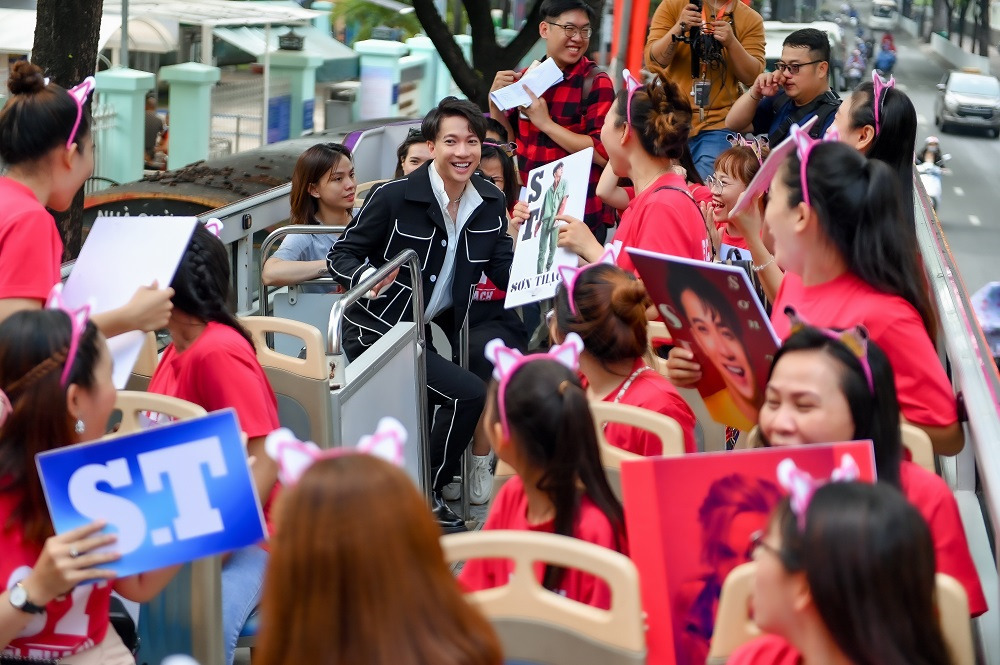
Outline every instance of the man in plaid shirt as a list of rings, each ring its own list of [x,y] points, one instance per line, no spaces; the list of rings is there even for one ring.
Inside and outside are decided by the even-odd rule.
[[[591,167],[584,221],[601,244],[605,240],[608,227],[614,224],[613,212],[596,194],[595,190],[603,167],[607,162],[607,154],[600,140],[601,128],[614,100],[613,85],[608,75],[598,70],[596,64],[585,56],[592,32],[593,10],[584,0],[544,0],[541,9],[540,35],[546,42],[547,57],[553,59],[563,72],[563,80],[546,90],[539,99],[528,91],[533,101],[529,106],[502,112],[491,99],[490,114],[507,128],[510,135],[517,139],[519,167],[523,174],[541,165],[552,162],[589,147],[594,147],[594,162]],[[497,73],[492,90],[496,90],[516,82],[525,73],[506,70]]]

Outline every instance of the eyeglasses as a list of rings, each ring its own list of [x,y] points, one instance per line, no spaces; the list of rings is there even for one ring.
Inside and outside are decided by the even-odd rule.
[[[509,157],[513,157],[516,152],[517,144],[514,142],[501,143],[492,141],[484,141],[482,145],[495,148],[504,152]]]
[[[74,142],[83,117],[84,107],[91,93],[94,89],[96,85],[96,81],[94,77],[90,76],[76,86],[67,91],[76,104],[77,113],[75,121],[66,143],[66,149],[68,150]]]
[[[792,75],[797,75],[802,67],[816,64],[827,61],[821,59],[803,63],[796,63],[788,64],[780,61],[775,63],[776,70],[784,74],[785,73]]]
[[[713,191],[717,189],[721,191],[734,183],[724,181],[722,176],[716,174],[712,174],[705,179],[705,184],[709,189]]]
[[[781,554],[780,550],[763,541],[767,534],[765,530],[759,530],[751,534],[750,541],[751,545],[750,550],[751,554],[759,549],[763,549],[781,560]]]
[[[573,38],[579,34],[583,39],[589,39],[593,32],[592,27],[588,25],[583,27],[582,28],[573,24],[561,24],[549,21],[545,22],[549,24],[560,28],[564,31],[566,38]]]

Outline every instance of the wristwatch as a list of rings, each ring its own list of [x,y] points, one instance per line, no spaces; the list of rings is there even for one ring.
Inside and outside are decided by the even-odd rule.
[[[26,613],[33,614],[41,614],[45,612],[45,607],[33,604],[29,602],[27,592],[23,584],[19,581],[9,592],[9,601],[14,608]]]

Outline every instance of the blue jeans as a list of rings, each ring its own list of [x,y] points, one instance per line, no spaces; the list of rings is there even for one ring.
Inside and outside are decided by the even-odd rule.
[[[731,133],[727,130],[703,130],[689,140],[689,147],[695,167],[703,180],[713,173],[715,160],[720,154],[731,147],[726,137]]]
[[[247,619],[260,602],[263,580],[269,556],[268,552],[256,546],[250,546],[234,552],[222,567],[222,595],[223,635],[227,665],[232,665],[237,641]]]

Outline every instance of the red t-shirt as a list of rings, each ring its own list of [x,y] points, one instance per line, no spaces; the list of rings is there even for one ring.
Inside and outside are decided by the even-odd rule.
[[[7,177],[0,177],[0,199],[3,203],[3,209],[0,213],[0,299],[15,298],[35,299],[44,302],[53,286],[60,281],[60,269],[63,245],[53,218],[27,187]]]
[[[911,462],[903,461],[900,467],[901,486],[905,496],[919,511],[929,526],[934,544],[937,571],[953,577],[964,587],[968,597],[971,616],[975,617],[987,611],[988,607],[968,545],[962,524],[956,500],[943,479]]]
[[[748,243],[744,237],[740,236],[731,236],[726,229],[728,228],[728,224],[724,222],[720,226],[720,242],[723,244],[749,251]],[[747,255],[743,258],[750,259],[750,255]],[[724,256],[721,258],[725,259],[728,258]]]
[[[764,635],[737,648],[726,661],[727,665],[799,665],[801,658],[800,654],[784,639],[775,635]]]
[[[772,309],[772,325],[780,339],[788,338],[791,326],[783,308],[792,305],[804,320],[815,326],[841,329],[860,324],[866,325],[872,339],[885,353],[894,371],[896,387],[902,415],[910,422],[930,426],[947,426],[957,421],[957,406],[950,384],[917,310],[901,297],[881,292],[848,272],[828,282],[813,286],[804,286],[799,275],[786,271]]]
[[[506,291],[499,289],[484,273],[479,282],[474,288],[472,298],[472,302],[497,301],[505,300],[506,295]]]
[[[209,412],[231,407],[235,409],[241,429],[249,439],[265,436],[279,427],[276,397],[252,347],[235,329],[223,324],[210,321],[200,336],[183,353],[178,353],[173,343],[167,346],[150,381],[148,392],[172,396],[200,405]],[[279,493],[276,486],[271,492],[263,508],[270,529],[270,509]]]
[[[618,402],[622,404],[644,408],[667,416],[675,420],[681,427],[684,434],[684,445],[686,454],[697,452],[694,431],[696,418],[687,403],[669,381],[651,368],[638,374]],[[650,432],[624,424],[608,423],[604,431],[605,439],[612,445],[631,452],[646,456],[656,456],[662,454],[662,446],[658,437]],[[627,379],[602,399],[606,402],[613,402]],[[632,368],[633,372],[646,363],[642,358],[636,360]]]
[[[47,604],[45,613],[34,617],[25,629],[5,647],[0,648],[0,655],[14,657],[44,659],[59,659],[89,649],[103,640],[109,624],[109,602],[112,586],[106,582],[76,586],[73,592],[61,600],[53,600]],[[16,528],[0,532],[0,578],[6,591],[29,575],[41,552],[40,546],[24,541],[22,533]],[[9,492],[0,493],[0,525],[6,524],[20,496]]]
[[[504,484],[494,499],[483,530],[520,530],[553,533],[553,521],[533,525],[528,523],[527,516],[528,504],[522,481],[518,476],[514,476]],[[573,534],[575,538],[600,545],[627,554],[627,547],[623,542],[620,548],[616,543],[615,534],[610,522],[601,510],[585,494],[582,498]],[[474,559],[466,562],[458,578],[463,587],[470,592],[505,585],[513,571],[511,561],[503,559]],[[610,609],[610,590],[605,582],[589,574],[573,569],[568,569],[563,576],[559,593],[567,598],[603,609]],[[540,563],[535,566],[536,577],[541,582],[544,575],[544,565]]]
[[[668,173],[663,175],[632,200],[622,214],[620,225],[615,235],[615,242],[621,241],[622,250],[632,247],[690,259],[703,260],[710,258],[711,251],[703,217],[696,203],[688,193],[687,184],[680,175]],[[623,269],[635,273],[635,268],[626,251],[620,251],[616,264]],[[664,187],[678,187],[684,190],[660,189]]]

